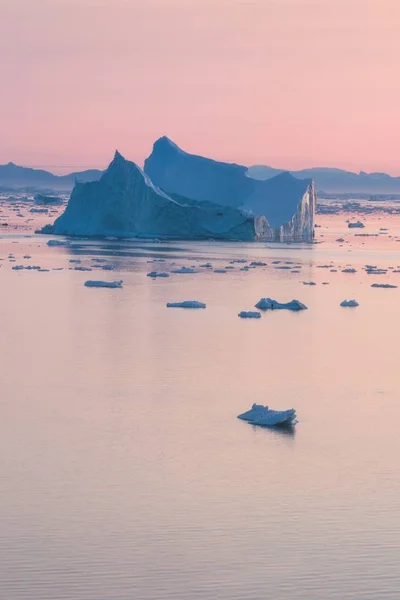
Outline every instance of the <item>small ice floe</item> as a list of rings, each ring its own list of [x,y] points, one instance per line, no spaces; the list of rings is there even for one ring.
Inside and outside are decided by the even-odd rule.
[[[29,259],[32,257],[29,255],[24,255],[23,258],[25,259]]]
[[[110,282],[98,280],[87,280],[84,285],[87,287],[110,288],[122,288],[123,284],[123,280],[114,281]]]
[[[48,214],[48,212],[49,212],[47,208],[31,208],[29,212],[32,213]]]
[[[267,263],[260,261],[252,261],[250,264],[250,266],[254,267],[263,266],[267,266]]]
[[[316,285],[316,283],[312,281],[303,281],[303,283],[302,281],[303,285],[308,285],[312,286]]]
[[[345,241],[344,238],[338,238],[337,237],[336,242],[343,243]]]
[[[355,300],[353,299],[349,300],[345,299],[347,300],[343,300],[340,304],[341,307],[355,307],[359,306],[359,303]]]
[[[389,284],[383,284],[375,283],[371,285],[371,287],[376,288],[383,288],[390,289],[399,287],[397,285]]]
[[[387,270],[385,269],[381,269],[373,268],[371,269],[366,269],[366,273],[369,275],[382,275],[387,273]]]
[[[327,269],[331,268],[332,265],[317,265],[317,268]]]
[[[69,262],[72,263],[81,263],[81,260],[79,259],[69,259]]]
[[[242,311],[237,315],[241,318],[257,318],[255,319],[261,318],[261,313],[256,311]]]
[[[274,264],[279,264],[283,261],[279,260],[275,260],[270,263],[276,265]]]
[[[280,303],[270,298],[261,298],[255,307],[261,310],[287,309],[294,311],[298,311],[308,309],[305,305],[299,301],[295,299],[287,303]]]
[[[246,259],[234,259],[230,261],[230,264],[235,264],[235,263],[239,264],[243,264],[248,262],[248,260]]]
[[[48,240],[47,245],[51,247],[60,246],[67,246],[71,244],[67,241],[63,240],[59,240],[51,239],[52,240]]]
[[[210,263],[203,263],[205,264],[200,264],[199,267],[204,268],[212,268],[212,264]]]
[[[37,270],[39,271],[37,272],[49,272],[50,270],[51,269],[41,268]]]
[[[291,270],[290,272],[294,274],[296,274],[300,273],[300,270]]]
[[[93,270],[89,267],[79,266],[75,266],[74,269],[76,271],[82,271],[86,272],[91,271]]]
[[[283,270],[291,270],[291,267],[286,265],[280,265],[282,266],[277,266],[273,267],[276,269]]]
[[[343,273],[355,273],[358,271],[354,268],[346,268],[341,271]]]
[[[93,262],[102,263],[106,262],[106,259],[102,258],[92,258],[92,260]]]
[[[156,278],[166,278],[170,276],[169,273],[165,272],[162,272],[152,271],[148,273],[147,272],[147,277]]]
[[[282,411],[271,410],[268,406],[258,405],[254,403],[250,410],[238,415],[239,419],[244,420],[254,425],[265,426],[281,426],[292,427],[297,424],[297,418],[295,409],[291,409]]]
[[[366,226],[361,221],[357,221],[355,222],[349,222],[348,224],[348,228],[363,228]]]
[[[226,269],[214,269],[213,272],[216,273],[227,273]]]
[[[108,265],[101,265],[101,268],[102,270],[111,271],[116,269],[115,265],[110,264]]]
[[[177,274],[183,274],[196,273],[195,269],[188,267],[183,266],[177,269],[171,270],[172,273]]]
[[[202,309],[206,308],[206,304],[202,302],[194,300],[187,300],[189,301],[175,302],[170,302],[166,304],[167,307],[176,308],[185,308],[198,309]]]

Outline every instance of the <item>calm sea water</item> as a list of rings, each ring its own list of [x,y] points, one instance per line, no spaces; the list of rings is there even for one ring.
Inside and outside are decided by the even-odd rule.
[[[400,283],[400,274],[367,275],[361,266],[369,263],[384,267],[399,265],[400,219],[368,217],[368,232],[387,226],[391,231],[376,238],[360,238],[348,230],[342,216],[319,219],[318,244],[311,247],[204,243],[74,242],[71,248],[47,248],[45,237],[4,234],[0,240],[1,324],[0,387],[0,598],[6,600],[344,600],[398,600],[400,587],[400,502],[399,289],[372,289],[372,282]],[[296,407],[300,421],[293,436],[252,426],[235,418],[255,401],[280,409]],[[146,272],[208,262],[219,268],[235,258],[266,261],[266,267],[220,274],[204,272],[151,281]],[[237,312],[251,309],[262,295],[285,301],[296,297],[309,307],[298,315],[285,311],[268,312],[258,321],[238,319]],[[116,266],[116,271],[88,273],[68,270],[70,258],[89,266],[97,256]],[[123,290],[87,289],[83,284],[87,278],[124,279]],[[207,310],[166,309],[165,302],[192,299],[207,302]],[[63,271],[11,271],[13,265],[30,263]],[[361,305],[355,309],[339,308],[339,301],[355,297]],[[290,261],[302,267],[299,274],[276,268]],[[347,264],[358,269],[353,275],[340,272]],[[335,239],[345,234],[346,240],[342,247]],[[14,253],[17,263],[9,262],[8,253]],[[301,284],[312,279],[314,287]]]

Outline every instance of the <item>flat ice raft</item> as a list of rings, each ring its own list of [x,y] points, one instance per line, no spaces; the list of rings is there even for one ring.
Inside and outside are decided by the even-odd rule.
[[[202,302],[193,300],[187,300],[189,301],[175,302],[170,302],[166,304],[167,307],[172,308],[189,308],[193,309],[206,308],[206,304]]]
[[[108,281],[94,280],[87,280],[84,285],[87,287],[106,288],[122,288],[123,284],[122,280],[107,282]]]
[[[267,406],[259,405],[254,403],[250,410],[238,415],[238,418],[246,421],[252,424],[262,426],[285,426],[290,427],[294,426],[297,422],[296,412],[295,409],[291,409],[282,411],[276,411],[271,409]]]

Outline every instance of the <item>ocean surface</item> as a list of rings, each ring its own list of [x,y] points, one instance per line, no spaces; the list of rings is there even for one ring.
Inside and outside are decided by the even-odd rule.
[[[35,236],[27,227],[0,233],[0,308],[1,322],[0,389],[0,599],[14,600],[398,600],[400,592],[400,383],[399,379],[400,289],[371,288],[372,283],[400,283],[400,216],[366,215],[366,229],[348,230],[344,214],[318,218],[316,245],[300,245],[92,240],[73,240],[69,246],[49,247],[47,236]],[[277,409],[296,408],[299,420],[294,435],[253,426],[235,418],[255,401]],[[283,302],[296,298],[309,306],[305,312],[269,311],[259,320],[241,320],[237,312],[251,309],[263,295]],[[83,286],[86,279],[124,280],[124,289],[90,289]],[[166,270],[194,265],[195,274],[172,274],[169,278],[152,280],[145,274],[152,270]],[[166,302],[196,299],[207,303],[206,310],[166,309]],[[234,258],[268,263],[244,272]],[[12,266],[31,264],[50,271],[12,270]],[[365,272],[367,263],[388,270],[379,276]],[[356,308],[340,308],[340,301],[354,298],[361,304]],[[224,274],[200,266],[209,261],[214,268],[235,267]],[[75,271],[76,265],[93,268],[91,272]],[[351,265],[356,273],[341,272]]]

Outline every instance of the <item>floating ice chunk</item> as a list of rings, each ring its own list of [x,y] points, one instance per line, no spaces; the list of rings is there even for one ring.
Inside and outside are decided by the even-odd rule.
[[[79,266],[75,266],[74,269],[76,271],[91,271],[93,270],[89,267]]]
[[[286,309],[294,311],[304,310],[308,308],[304,304],[297,300],[293,300],[287,303],[280,303],[270,298],[261,298],[255,307],[262,310],[277,309]]]
[[[39,271],[37,272],[49,272],[50,270],[51,269],[41,268],[37,270]]]
[[[177,274],[196,273],[195,269],[188,267],[182,266],[182,267],[177,269],[171,270],[171,272]]]
[[[49,212],[47,208],[31,208],[29,212],[32,213],[48,214],[48,212]]]
[[[23,258],[25,259],[29,259],[32,257],[29,255],[24,255]]]
[[[202,302],[194,300],[187,300],[189,301],[175,302],[170,302],[166,304],[167,307],[178,308],[192,308],[197,309],[202,308],[206,308],[206,304]]]
[[[248,260],[246,259],[234,259],[230,261],[230,264],[236,264],[234,263],[243,264],[248,262]]]
[[[399,286],[390,284],[383,284],[375,283],[371,285],[371,287],[376,288],[385,288],[387,289],[396,288]]]
[[[358,271],[354,268],[346,268],[342,270],[342,273],[355,273]]]
[[[353,299],[349,300],[345,299],[347,300],[343,300],[340,304],[341,307],[355,307],[359,306],[359,303],[355,300]]]
[[[108,265],[101,265],[101,268],[102,270],[111,271],[116,269],[115,265],[110,264]]]
[[[291,409],[283,411],[270,410],[268,406],[253,404],[251,409],[237,416],[237,418],[244,420],[254,425],[267,426],[285,425],[292,426],[297,423],[296,413],[295,409]]]
[[[212,268],[212,264],[210,263],[207,263],[199,265],[199,267],[204,268]]]
[[[355,221],[357,222],[352,222],[348,223],[348,228],[363,228],[366,226],[360,221]]]
[[[106,262],[106,259],[102,258],[92,258],[92,261],[95,262],[101,263]]]
[[[340,238],[342,237],[338,238],[337,237],[336,241],[342,243],[345,241],[344,238]]]
[[[123,284],[123,280],[109,282],[105,281],[97,280],[87,280],[84,285],[87,287],[95,287],[114,288],[122,288]]]
[[[23,270],[25,267],[22,265],[16,265],[12,267],[12,270]]]
[[[308,281],[303,281],[303,283],[302,281],[303,285],[308,285],[312,286],[316,285],[316,283],[312,281],[306,282]]]
[[[260,261],[252,261],[250,264],[250,266],[254,267],[261,266],[267,266],[267,263]]]
[[[237,315],[241,318],[261,318],[261,313],[254,311],[242,311]]]
[[[227,273],[226,269],[214,269],[214,271],[212,272],[217,273]]]
[[[51,247],[56,246],[67,246],[71,243],[65,240],[56,240],[52,239],[47,242],[47,245]]]
[[[148,273],[147,272],[147,277],[156,278],[166,278],[170,276],[169,273],[165,272],[161,272],[153,271]]]
[[[72,263],[79,263],[82,261],[79,259],[69,259],[69,262]]]

